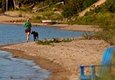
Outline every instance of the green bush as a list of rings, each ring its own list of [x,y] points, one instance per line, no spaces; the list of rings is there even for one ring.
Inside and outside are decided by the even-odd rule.
[[[85,9],[90,6],[94,3],[98,1],[99,0],[85,0],[83,3],[83,9]]]
[[[54,39],[50,39],[40,40],[36,41],[37,44],[48,45],[52,45],[50,44],[54,43],[67,42],[73,41],[71,39],[67,38],[68,39],[64,39],[52,38]]]
[[[111,12],[115,12],[115,0],[107,0],[107,2],[106,2],[104,7],[109,11]]]
[[[83,0],[68,0],[65,5],[63,9],[62,15],[66,18],[71,17],[76,14],[82,10],[82,6]]]

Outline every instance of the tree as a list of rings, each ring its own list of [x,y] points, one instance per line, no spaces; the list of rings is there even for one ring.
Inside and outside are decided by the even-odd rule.
[[[14,4],[13,0],[2,0],[2,10],[3,12],[9,10],[10,9],[14,9]]]
[[[2,10],[3,12],[6,11],[6,0],[2,0]]]
[[[2,8],[2,0],[0,0],[0,8]]]

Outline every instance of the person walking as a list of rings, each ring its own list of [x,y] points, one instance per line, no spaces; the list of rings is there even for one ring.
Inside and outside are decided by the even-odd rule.
[[[32,25],[31,24],[30,19],[26,19],[28,20],[24,23],[25,32],[26,36],[26,40],[28,43],[29,39],[31,33],[31,29]]]

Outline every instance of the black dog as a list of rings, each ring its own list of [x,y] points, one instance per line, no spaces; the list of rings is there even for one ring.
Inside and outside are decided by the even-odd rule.
[[[31,33],[33,36],[35,42],[37,40],[39,35],[38,36],[38,32],[34,31],[31,32]]]

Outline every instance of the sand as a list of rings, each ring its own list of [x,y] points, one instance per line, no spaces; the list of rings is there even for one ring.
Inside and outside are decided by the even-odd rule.
[[[5,46],[2,46],[1,49],[10,51],[16,54],[15,56],[17,56],[21,55],[22,58],[23,56],[24,55],[34,57],[30,59],[32,59],[39,63],[40,61],[43,68],[44,68],[51,70],[55,73],[56,73],[56,76],[54,77],[50,76],[50,80],[73,80],[79,77],[79,69],[80,65],[87,65],[96,64],[94,65],[100,64],[102,56],[103,53],[106,47],[110,45],[109,44],[102,40],[75,40],[71,42],[56,43],[52,45],[43,45],[37,44],[34,42],[32,42],[17,44]],[[50,61],[47,64],[47,66],[45,62],[45,67],[44,66],[44,62],[42,62],[41,58],[47,60],[45,61]],[[50,63],[54,65],[52,67],[50,64]],[[60,73],[64,74],[65,75],[60,75]],[[38,60],[40,59],[41,61]],[[34,58],[35,56],[35,60]],[[12,51],[13,50],[15,51]],[[19,52],[16,52],[17,51]]]
[[[43,45],[37,44],[34,42],[28,42],[17,44],[8,45],[2,46],[0,48],[1,50],[5,50],[13,53],[14,55],[14,57],[20,57],[28,59],[32,59],[33,60],[43,68],[47,69],[52,71],[52,73],[49,77],[48,80],[79,80],[79,75],[80,65],[87,65],[96,64],[100,64],[102,56],[103,53],[107,46],[108,48],[109,44],[102,40],[88,40],[76,39],[70,42],[67,42],[55,43],[51,45]],[[62,26],[58,24],[58,27],[65,29],[73,30],[77,30],[77,28],[74,24],[74,26],[66,25],[62,25]],[[81,31],[84,30],[82,31],[86,30],[87,32],[87,27],[85,30],[85,27],[80,27],[77,25],[79,28],[80,31],[80,28],[81,28]],[[94,28],[92,28],[92,31],[94,31]],[[8,23],[4,21],[2,21],[5,23]],[[6,15],[5,17],[7,17]]]

